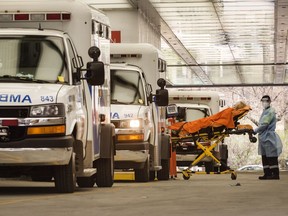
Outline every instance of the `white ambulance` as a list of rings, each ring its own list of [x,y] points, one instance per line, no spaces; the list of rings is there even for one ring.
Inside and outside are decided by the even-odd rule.
[[[166,63],[161,55],[160,51],[150,44],[140,43],[122,43],[118,44],[111,44],[111,119],[116,127],[116,145],[115,168],[124,170],[131,169],[135,170],[135,181],[142,182],[146,182],[155,178],[156,173],[158,180],[169,180],[170,142],[169,134],[165,134],[165,108],[168,104],[168,91],[164,89],[165,83],[164,79],[159,79],[166,69]]]
[[[112,187],[114,179],[114,145],[115,127],[110,122],[110,99],[109,95],[110,75],[109,71],[110,51],[110,33],[109,20],[101,13],[90,8],[82,2],[73,0],[38,0],[18,1],[0,1],[0,165],[0,177],[17,177],[23,175],[30,175],[34,181],[54,179],[57,191],[61,193],[73,193],[77,183],[79,187],[93,187],[96,181],[97,187]]]

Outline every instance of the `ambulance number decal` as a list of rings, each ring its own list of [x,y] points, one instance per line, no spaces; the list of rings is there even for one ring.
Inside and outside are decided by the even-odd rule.
[[[42,102],[54,102],[54,97],[52,96],[40,96]]]
[[[115,113],[111,113],[111,118],[114,119],[120,119],[120,114],[116,112]],[[133,113],[124,113],[123,116],[125,118],[133,118]]]

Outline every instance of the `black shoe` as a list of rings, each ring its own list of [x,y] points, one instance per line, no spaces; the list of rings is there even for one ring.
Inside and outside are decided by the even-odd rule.
[[[267,178],[265,179],[270,180],[279,180],[280,179],[279,175],[270,175],[272,176],[267,176]]]
[[[264,176],[259,176],[258,179],[261,180],[266,180],[271,178],[273,176],[269,175],[262,175]]]
[[[259,180],[265,180],[272,175],[271,169],[269,168],[264,168],[263,171],[264,171],[264,175],[263,176],[259,176]]]

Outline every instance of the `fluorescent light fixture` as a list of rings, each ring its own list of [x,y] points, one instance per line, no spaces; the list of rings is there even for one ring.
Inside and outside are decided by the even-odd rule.
[[[132,8],[131,4],[126,0],[86,0],[84,1],[92,7],[100,9],[117,9]]]

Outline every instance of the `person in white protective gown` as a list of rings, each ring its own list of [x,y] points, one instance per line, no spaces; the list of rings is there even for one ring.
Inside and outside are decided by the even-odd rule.
[[[264,175],[259,177],[260,180],[267,180],[280,179],[279,173],[279,169],[278,158],[282,151],[282,143],[280,138],[275,131],[276,125],[276,114],[274,108],[271,107],[271,99],[269,95],[264,95],[261,100],[263,107],[263,111],[259,120],[258,128],[254,129],[254,133],[258,133],[259,146],[258,147],[258,153],[262,156],[262,160]]]

